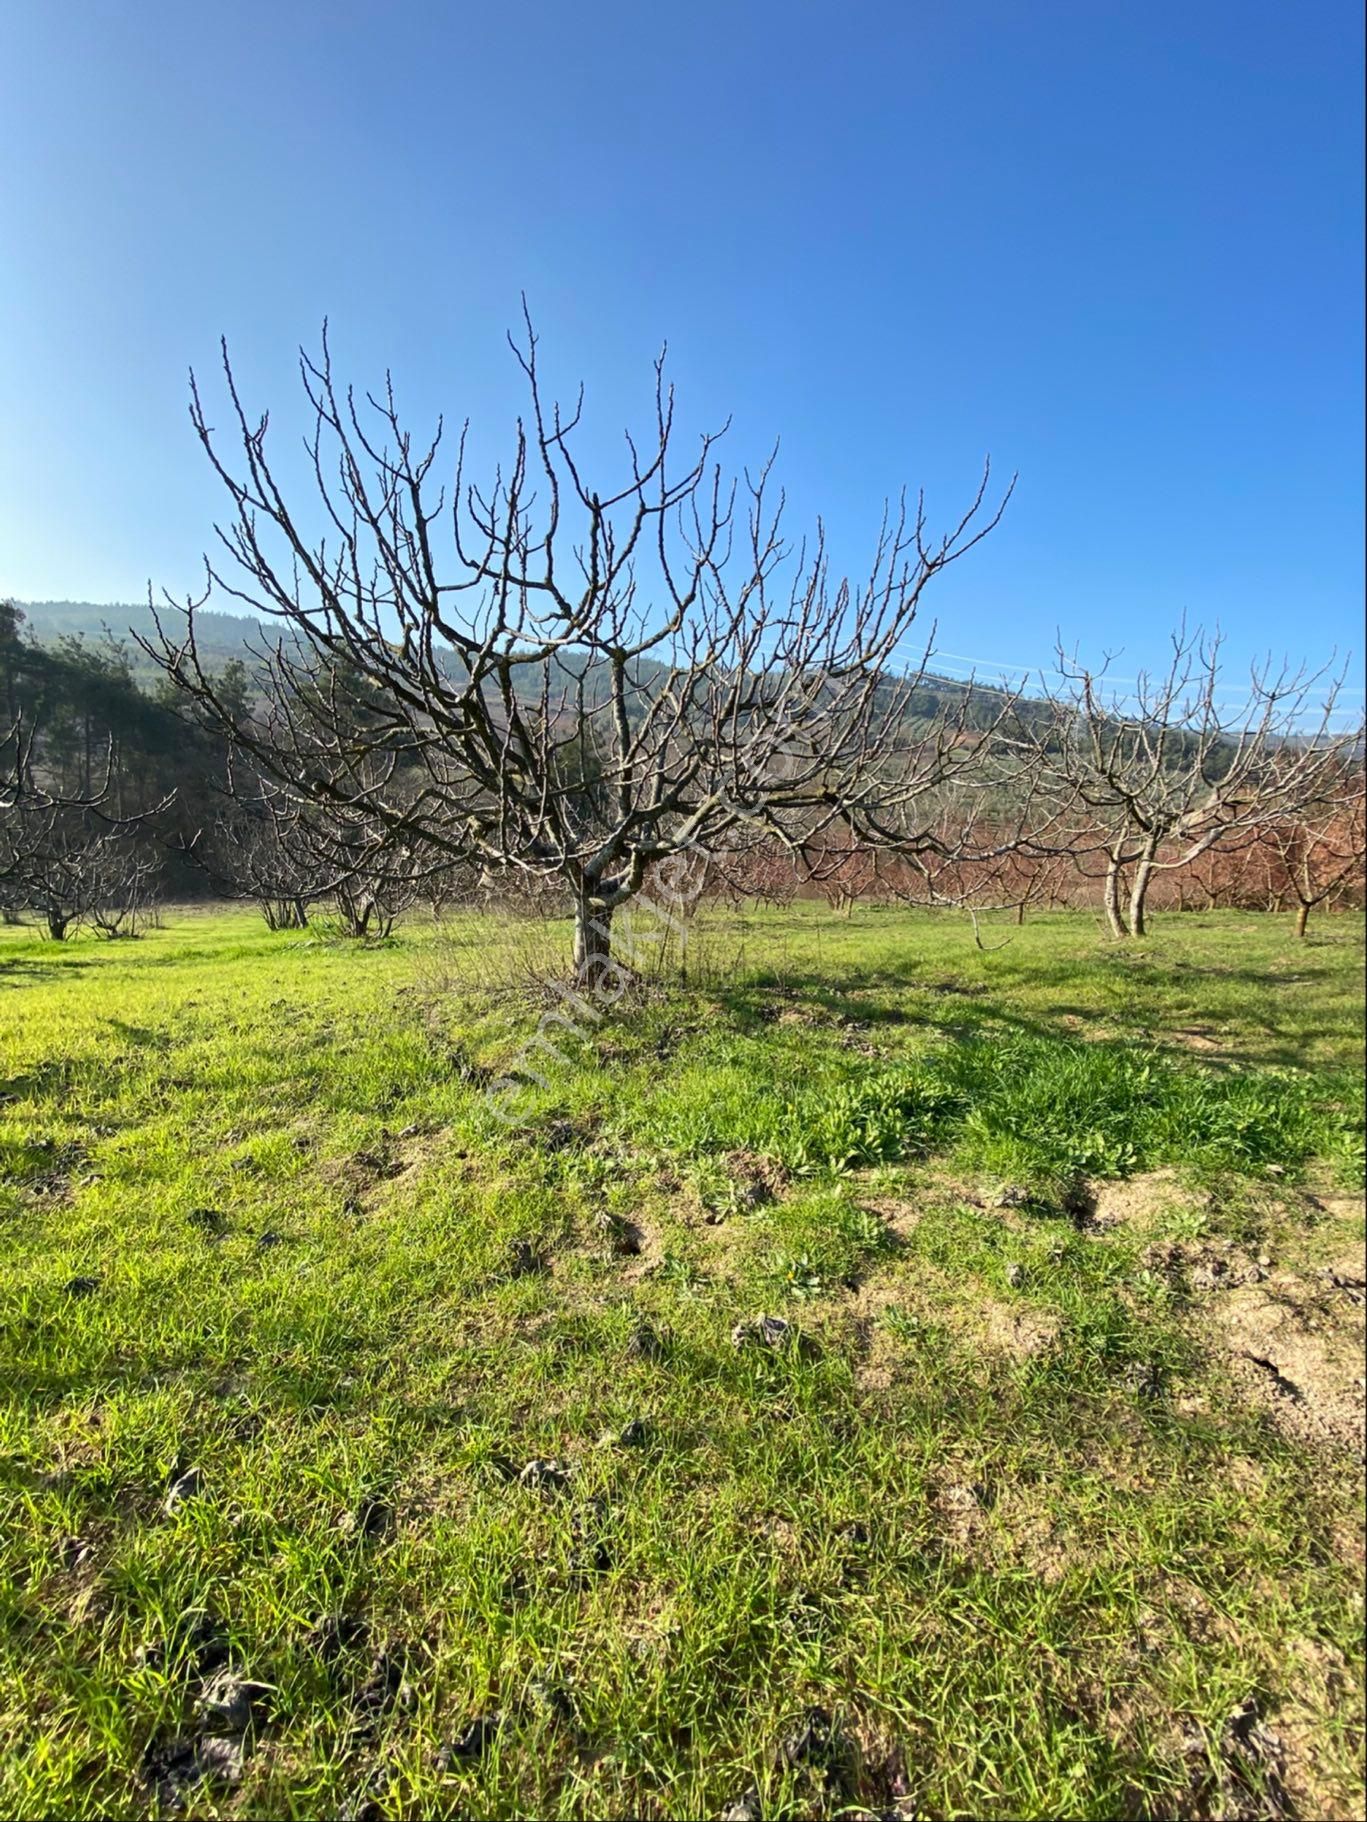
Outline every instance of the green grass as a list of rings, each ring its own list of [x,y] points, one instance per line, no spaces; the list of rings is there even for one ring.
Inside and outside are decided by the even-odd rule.
[[[606,1017],[541,1070],[512,1129],[492,1117],[478,1081],[515,1060],[540,1009],[492,992],[473,958],[509,933],[465,919],[371,949],[267,931],[246,914],[183,915],[134,944],[0,936],[0,1814],[155,1814],[146,1754],[199,1731],[194,1704],[215,1656],[266,1685],[240,1784],[186,1790],[189,1815],[713,1816],[755,1786],[766,1817],[885,1811],[899,1798],[930,1816],[1199,1815],[1235,1801],[1268,1806],[1271,1759],[1221,1743],[1229,1713],[1250,1695],[1290,1743],[1284,1779],[1303,1814],[1350,1814],[1361,1779],[1360,1473],[1347,1454],[1290,1439],[1225,1374],[1191,1305],[1145,1267],[1154,1235],[1221,1234],[1310,1265],[1361,1232],[1336,1198],[1362,1180],[1361,919],[1325,919],[1306,945],[1279,918],[1161,918],[1152,942],[1116,949],[1081,916],[1040,919],[988,954],[952,921],[862,910],[847,922],[801,907],[708,921],[690,954],[695,978]],[[1096,1234],[1068,1215],[1090,1184],[1160,1168],[1176,1172],[1175,1206]],[[799,1325],[810,1348],[734,1348],[734,1324],[767,1310]],[[561,1489],[523,1486],[517,1471],[538,1457],[570,1464]],[[494,1711],[504,1724],[479,1753],[437,1756]],[[810,1708],[827,1711],[832,1739],[781,1750]],[[194,1466],[201,1490],[167,1515],[167,1487]],[[1048,1338],[1040,1347],[1000,1347],[1003,1322]],[[355,1623],[332,1651],[316,1628],[329,1615]],[[1008,1183],[1022,1208],[989,1205]]]

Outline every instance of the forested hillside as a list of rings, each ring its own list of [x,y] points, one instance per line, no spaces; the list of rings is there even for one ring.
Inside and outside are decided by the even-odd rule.
[[[102,643],[109,637],[124,643],[128,665],[134,677],[150,681],[161,674],[129,634],[153,637],[156,629],[151,610],[144,604],[49,601],[15,603],[30,637],[47,647],[72,638]],[[249,657],[249,644],[260,639],[261,623],[246,617],[206,611],[196,614],[196,635],[207,663],[216,668]],[[174,611],[158,610],[169,629],[180,617]]]

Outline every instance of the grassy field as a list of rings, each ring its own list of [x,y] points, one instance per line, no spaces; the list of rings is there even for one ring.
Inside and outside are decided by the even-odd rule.
[[[1326,919],[1299,945],[1286,920],[1228,915],[1159,919],[1151,942],[1115,948],[1081,915],[1040,919],[988,954],[954,921],[863,909],[846,921],[803,907],[709,920],[690,948],[691,983],[653,989],[567,1042],[506,1126],[483,1091],[516,1057],[544,1008],[513,984],[533,931],[468,918],[366,950],[320,933],[271,935],[249,914],[183,914],[135,943],[0,935],[0,1517],[0,1814],[484,1816],[1341,1816],[1360,1812],[1362,1776],[1362,920]]]

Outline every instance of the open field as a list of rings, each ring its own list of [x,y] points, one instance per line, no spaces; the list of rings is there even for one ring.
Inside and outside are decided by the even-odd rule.
[[[864,908],[847,921],[805,907],[707,919],[689,951],[692,977],[600,1020],[504,1127],[482,1089],[513,1060],[543,1008],[505,986],[538,931],[466,917],[368,949],[313,933],[269,934],[251,914],[182,914],[137,942],[44,944],[29,930],[0,932],[0,1350],[0,1813],[420,1816],[1348,1816],[1362,1785],[1362,919],[1326,918],[1297,944],[1287,919],[1226,914],[1160,919],[1152,942],[1110,947],[1080,914],[1037,919],[988,954],[954,921]]]

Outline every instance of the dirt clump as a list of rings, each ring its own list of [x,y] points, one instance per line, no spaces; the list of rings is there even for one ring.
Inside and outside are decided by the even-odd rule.
[[[1277,1712],[1277,1729],[1282,1749],[1282,1776],[1295,1813],[1305,1816],[1350,1815],[1361,1794],[1348,1767],[1335,1763],[1326,1749],[1330,1717],[1349,1714],[1360,1734],[1362,1719],[1362,1694],[1350,1667],[1337,1647],[1325,1640],[1303,1637],[1291,1640],[1286,1654],[1285,1697]]]
[[[1214,1352],[1224,1358],[1241,1393],[1268,1411],[1279,1429],[1298,1440],[1346,1447],[1361,1456],[1364,1452],[1364,1354],[1367,1350],[1367,1298],[1361,1254],[1350,1254],[1312,1272],[1278,1269],[1267,1252],[1252,1257],[1231,1241],[1179,1241],[1156,1242],[1141,1256],[1141,1264],[1199,1304],[1199,1324]]]
[[[1175,1239],[1155,1242],[1146,1248],[1139,1261],[1143,1269],[1162,1279],[1184,1296],[1192,1297],[1262,1281],[1267,1271],[1231,1240],[1197,1240]]]

